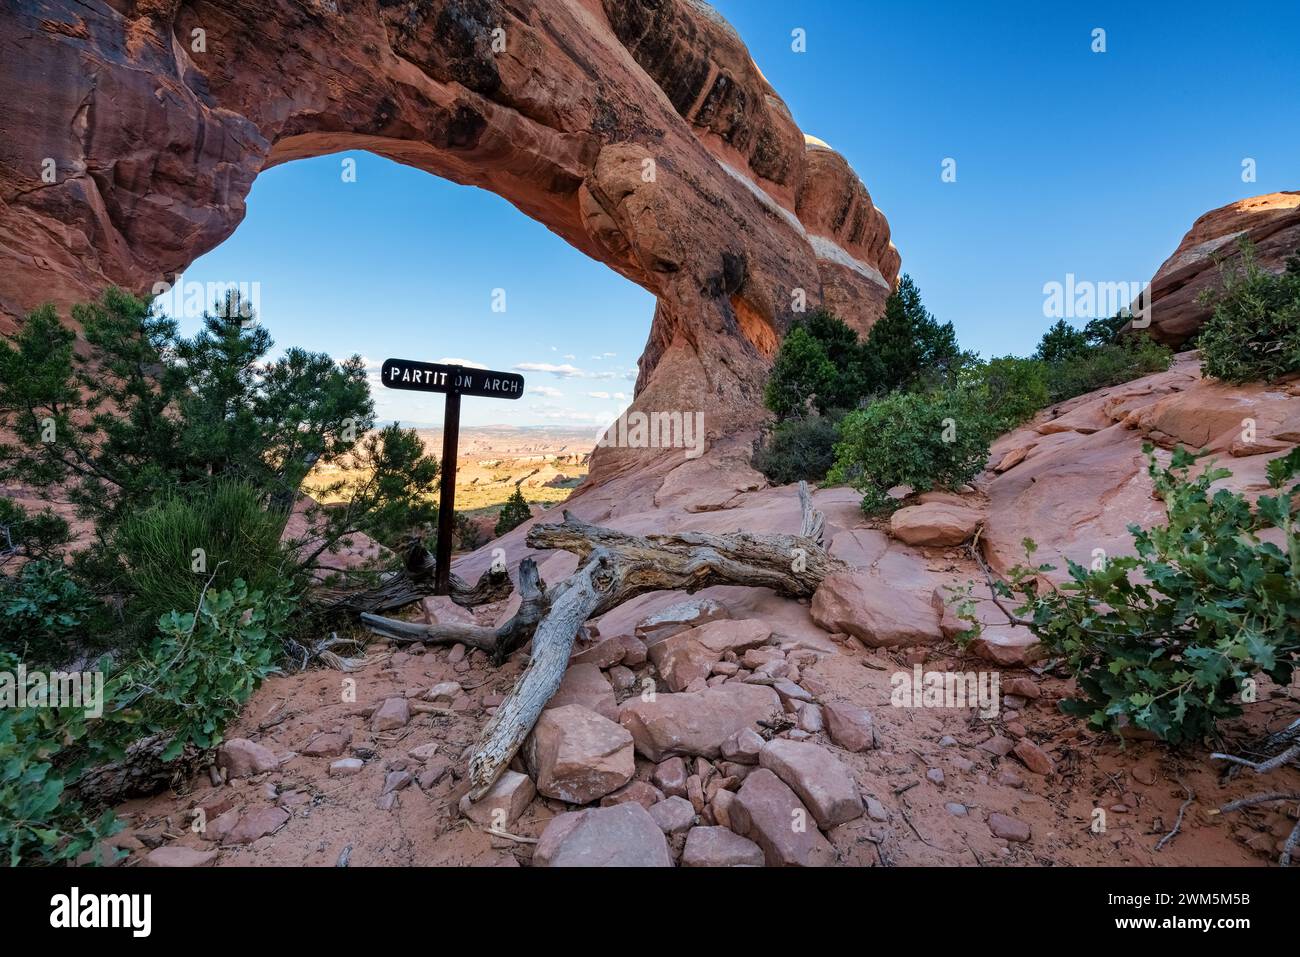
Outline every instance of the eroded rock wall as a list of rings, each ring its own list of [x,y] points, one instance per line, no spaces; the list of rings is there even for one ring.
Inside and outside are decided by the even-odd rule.
[[[1239,238],[1246,236],[1254,244],[1259,265],[1272,272],[1282,272],[1287,258],[1300,252],[1300,191],[1284,191],[1244,199],[1210,211],[1199,217],[1152,279],[1150,288],[1151,314],[1151,334],[1159,341],[1174,345],[1186,343],[1213,313],[1213,306],[1201,299],[1203,292],[1217,290],[1221,282],[1221,266],[1231,267],[1240,262]]]
[[[766,366],[801,304],[829,303],[862,331],[877,317],[900,268],[885,219],[843,157],[803,135],[733,29],[706,4],[694,0],[196,0],[47,0],[0,7],[0,333],[41,301],[66,307],[112,283],[145,293],[227,238],[244,218],[246,195],[260,170],[289,160],[359,148],[501,195],[577,247],[650,291],[659,298],[637,385],[634,409],[705,411],[707,432],[716,438],[757,422]],[[618,451],[601,449],[595,471],[612,466]]]

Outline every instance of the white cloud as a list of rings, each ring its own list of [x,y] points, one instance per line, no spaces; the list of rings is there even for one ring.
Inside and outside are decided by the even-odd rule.
[[[535,394],[550,398],[558,398],[564,396],[563,392],[555,388],[547,386],[535,386],[528,390],[529,394]]]
[[[517,364],[512,368],[521,371],[548,372],[560,378],[583,378],[586,374],[580,369],[568,364],[563,364],[527,362]]]
[[[607,399],[611,398],[611,394],[609,392],[601,391],[592,391],[587,393],[587,396],[598,399]]]
[[[449,357],[445,357],[435,361],[439,364],[454,365],[471,368],[484,369],[489,367],[485,365],[468,359]]]

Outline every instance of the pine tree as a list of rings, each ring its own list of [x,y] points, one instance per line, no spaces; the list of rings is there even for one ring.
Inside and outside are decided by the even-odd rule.
[[[872,326],[864,346],[864,377],[869,390],[880,395],[899,389],[911,389],[928,380],[945,380],[955,373],[967,357],[960,349],[951,323],[939,323],[923,305],[918,288],[909,275],[903,275],[897,290],[887,299],[884,316]]]
[[[827,395],[833,390],[837,370],[827,355],[825,347],[802,325],[796,325],[786,335],[777,354],[765,391],[765,405],[781,419],[800,417],[806,413],[810,403],[816,404],[819,397]]]
[[[321,498],[348,503],[341,509],[310,508],[314,531],[310,560],[344,542],[347,535],[363,531],[389,544],[402,532],[431,523],[438,466],[414,432],[393,426],[374,433],[373,405],[360,356],[336,363],[329,355],[291,348],[275,361],[265,359],[274,342],[234,292],[204,315],[203,328],[191,340],[178,337],[176,322],[156,313],[148,302],[112,287],[96,301],[72,309],[89,347],[82,354],[73,348],[75,337],[49,306],[38,309],[25,320],[11,344],[0,340],[0,433],[12,433],[17,441],[0,447],[0,481],[23,482],[69,498],[95,526],[100,542],[106,544],[125,517],[175,493],[189,493],[220,477],[250,484],[268,508],[286,515],[310,469],[319,461],[349,466]]]
[[[1063,319],[1058,319],[1056,323],[1044,334],[1033,357],[1050,364],[1055,364],[1077,358],[1089,351],[1089,336],[1083,331],[1077,330]]]
[[[494,534],[499,537],[507,533],[521,524],[531,518],[531,511],[522,494],[521,488],[517,485],[503,506],[494,529]]]

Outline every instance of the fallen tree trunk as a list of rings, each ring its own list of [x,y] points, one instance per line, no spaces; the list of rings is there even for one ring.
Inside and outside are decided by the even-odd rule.
[[[522,561],[519,570],[520,607],[507,623],[496,628],[456,622],[429,625],[407,622],[364,612],[360,616],[361,623],[371,632],[401,643],[462,644],[488,652],[498,667],[513,652],[528,642],[549,606],[549,600],[545,584],[541,579],[536,563],[530,558]]]
[[[75,782],[71,791],[91,810],[113,807],[129,799],[151,795],[166,788],[180,791],[191,777],[214,760],[215,749],[202,749],[188,743],[178,758],[164,761],[162,755],[174,737],[168,733],[155,733],[131,743],[120,760],[87,769]]]
[[[318,589],[315,595],[323,616],[374,614],[397,609],[434,594],[434,558],[419,542],[409,550],[403,570],[388,573],[379,584],[363,589],[329,588]],[[471,586],[454,573],[450,577],[449,596],[454,603],[467,609],[505,599],[512,591],[508,573],[503,567],[493,566],[483,573],[475,584]]]
[[[584,621],[607,612],[638,595],[661,590],[697,591],[715,585],[763,586],[792,597],[811,597],[826,576],[846,566],[823,548],[824,517],[812,507],[811,494],[802,482],[799,491],[802,508],[800,535],[689,532],[640,536],[586,523],[565,512],[561,523],[533,526],[526,540],[531,548],[568,550],[584,562],[575,574],[548,591],[540,582],[535,599],[525,595],[518,614],[500,628],[447,624],[418,625],[364,613],[361,621],[369,630],[396,640],[446,644],[460,642],[489,652],[499,661],[530,638],[534,641],[530,663],[489,724],[470,763],[470,798],[476,801],[487,792],[519,748],[561,682],[575,638]],[[535,564],[527,559],[520,566],[521,594],[526,581],[535,581]]]

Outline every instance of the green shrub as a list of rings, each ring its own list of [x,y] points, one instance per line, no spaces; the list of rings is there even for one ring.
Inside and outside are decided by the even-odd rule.
[[[495,536],[499,537],[507,533],[532,517],[528,502],[524,498],[520,488],[517,484],[515,489],[503,506],[494,529]]]
[[[464,513],[457,511],[454,517],[456,540],[456,548],[462,550],[473,550],[485,543],[485,537],[479,524]]]
[[[1058,319],[1043,336],[1034,354],[1034,358],[1051,365],[1055,365],[1079,358],[1088,352],[1091,344],[1086,333],[1073,327],[1064,319]]]
[[[1029,419],[1049,403],[1048,370],[1045,364],[1037,360],[1006,356],[973,365],[967,368],[966,375],[984,412],[994,420],[999,431],[1007,431]]]
[[[220,591],[243,579],[255,591],[270,592],[293,575],[293,564],[280,544],[285,517],[266,510],[256,490],[245,482],[219,480],[162,496],[157,503],[126,518],[111,541],[123,565],[121,589],[129,595],[127,607],[133,626],[151,631],[161,615],[172,610],[194,609],[205,586]]]
[[[218,479],[250,483],[268,512],[289,513],[306,475],[316,466],[333,466],[338,479],[320,495],[346,508],[309,508],[314,544],[299,550],[304,571],[318,572],[331,563],[320,559],[345,547],[349,535],[363,531],[385,544],[429,519],[434,509],[428,500],[439,468],[414,432],[393,426],[377,431],[363,360],[358,355],[337,363],[328,355],[289,347],[279,359],[270,360],[271,338],[235,293],[204,316],[202,328],[192,339],[180,338],[175,321],[157,314],[148,302],[111,287],[97,301],[72,308],[89,348],[73,350],[75,335],[48,306],[29,314],[10,343],[0,339],[0,435],[13,434],[18,441],[0,445],[0,482],[17,481],[60,494],[95,524],[100,540],[108,540],[125,520],[166,498]]]
[[[997,423],[982,411],[971,392],[950,389],[928,394],[895,393],[847,415],[840,424],[841,441],[835,447],[835,463],[826,481],[837,484],[849,482],[864,493],[862,508],[868,515],[886,509],[894,503],[886,493],[894,486],[907,485],[918,493],[936,488],[955,489],[973,478],[987,463],[990,441],[997,431]]]
[[[108,612],[99,599],[83,586],[60,561],[38,560],[27,563],[15,576],[0,576],[0,650],[16,654],[32,668],[63,665],[79,650],[88,650],[100,644],[95,639],[108,630],[111,622]]]
[[[122,829],[110,811],[94,816],[67,793],[72,778],[84,768],[84,763],[70,763],[86,733],[87,723],[81,714],[70,714],[68,710],[39,707],[0,707],[0,847],[10,867],[23,863],[54,863],[73,860],[97,841]],[[0,650],[0,672],[15,674],[22,660],[17,656]]]
[[[1093,570],[1068,562],[1069,581],[1057,588],[1044,585],[1042,575],[1053,566],[1018,566],[998,589],[1005,596],[1023,599],[1018,615],[1026,615],[1048,652],[1063,657],[1082,695],[1061,705],[1069,713],[1086,716],[1097,729],[1115,729],[1123,721],[1175,743],[1197,741],[1214,734],[1217,721],[1241,714],[1241,698],[1260,672],[1281,686],[1289,685],[1300,654],[1300,529],[1294,514],[1299,486],[1280,490],[1300,469],[1300,449],[1269,463],[1269,480],[1277,495],[1260,497],[1254,505],[1240,494],[1211,486],[1232,473],[1211,467],[1191,478],[1198,456],[1178,448],[1168,468],[1161,467],[1147,445],[1150,473],[1167,509],[1168,523],[1148,530],[1130,525],[1137,556],[1112,558]],[[1260,539],[1260,530],[1281,529],[1282,546]],[[1027,553],[1032,555],[1034,542],[1025,540]]]
[[[157,634],[148,651],[109,674],[104,683],[104,714],[90,719],[80,708],[0,707],[0,847],[7,851],[9,863],[56,863],[72,860],[96,841],[121,829],[110,811],[93,816],[76,797],[75,783],[86,769],[121,757],[128,743],[152,734],[164,734],[163,761],[175,759],[190,744],[207,749],[220,743],[222,731],[264,679],[277,671],[281,642],[295,604],[282,589],[268,594],[250,590],[241,579],[225,591],[208,591],[197,611],[173,611],[159,618]],[[16,672],[20,658],[0,651],[0,671]],[[99,671],[112,668],[105,658],[98,666]]]
[[[778,351],[765,390],[764,398],[767,408],[781,419],[803,416],[816,407],[834,390],[837,371],[827,354],[824,346],[803,325],[795,325],[786,335]]]
[[[1172,360],[1172,354],[1168,348],[1142,335],[1126,337],[1118,343],[1097,346],[1080,355],[1051,365],[1046,373],[1050,402],[1060,402],[1099,389],[1123,383],[1150,374],[1167,370]]]
[[[285,634],[295,602],[283,586],[267,592],[251,590],[243,580],[237,578],[228,590],[206,592],[196,611],[171,610],[157,621],[158,635],[146,656],[116,677],[125,700],[134,701],[132,718],[150,733],[165,732],[174,736],[162,755],[163,761],[177,757],[187,743],[206,749],[220,743],[222,730],[267,676],[277,672],[282,652],[281,637]]]
[[[1253,245],[1244,236],[1241,242],[1241,261],[1221,268],[1222,288],[1204,299],[1215,304],[1214,312],[1201,330],[1198,339],[1204,374],[1227,382],[1272,381],[1300,369],[1300,254],[1292,257],[1281,274],[1272,274],[1259,266]]]
[[[774,484],[787,484],[803,480],[819,483],[827,474],[835,462],[835,446],[839,438],[837,425],[841,415],[822,415],[777,423],[755,453],[751,464]]]
[[[71,531],[67,522],[55,514],[48,507],[34,514],[13,500],[0,498],[0,569],[11,561],[25,561],[52,558],[59,556],[71,540]]]

